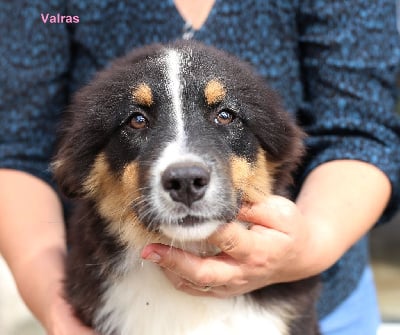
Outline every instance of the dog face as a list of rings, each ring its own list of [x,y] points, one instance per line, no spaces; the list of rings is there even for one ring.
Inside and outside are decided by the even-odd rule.
[[[302,134],[281,106],[278,98],[248,66],[229,55],[210,47],[191,42],[182,42],[166,46],[156,45],[140,49],[113,63],[109,68],[98,74],[92,82],[78,93],[68,111],[63,130],[60,147],[54,164],[55,176],[65,194],[95,203],[99,214],[108,222],[110,231],[119,236],[125,243],[129,243],[163,237],[178,241],[204,240],[221,225],[234,219],[242,202],[255,202],[272,192],[279,193],[287,184],[292,169],[298,162],[302,149],[301,140]]]

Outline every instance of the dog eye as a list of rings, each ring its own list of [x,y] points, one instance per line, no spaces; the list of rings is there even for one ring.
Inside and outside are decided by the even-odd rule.
[[[137,112],[132,115],[130,122],[130,126],[135,129],[143,129],[148,127],[148,121],[146,117],[142,114]]]
[[[214,119],[214,122],[219,125],[227,125],[231,123],[232,123],[235,118],[235,116],[233,112],[227,109],[223,109],[223,110],[218,111]]]

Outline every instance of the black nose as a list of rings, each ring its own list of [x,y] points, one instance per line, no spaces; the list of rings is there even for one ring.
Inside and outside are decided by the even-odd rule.
[[[171,165],[163,172],[161,180],[164,190],[168,192],[174,201],[183,203],[189,207],[196,201],[202,198],[205,193],[210,180],[210,173],[206,166],[200,163],[177,163]]]

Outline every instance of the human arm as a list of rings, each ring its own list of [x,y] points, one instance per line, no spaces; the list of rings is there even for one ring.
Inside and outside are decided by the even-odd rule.
[[[92,330],[82,326],[73,316],[72,310],[63,299],[64,260],[66,255],[65,231],[61,205],[57,195],[51,187],[41,180],[24,172],[4,169],[0,169],[0,251],[6,260],[12,272],[22,298],[50,335],[95,334]]]

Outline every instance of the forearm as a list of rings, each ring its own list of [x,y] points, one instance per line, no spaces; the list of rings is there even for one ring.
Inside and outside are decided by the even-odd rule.
[[[310,173],[304,184],[296,202],[299,209],[305,217],[311,232],[309,247],[307,254],[311,259],[309,265],[316,272],[323,271],[332,265],[359,239],[376,223],[387,205],[391,192],[390,182],[384,173],[372,165],[363,162],[351,160],[339,160],[323,164]]]
[[[12,271],[21,295],[31,310],[42,323],[46,323],[46,317],[45,312],[52,295],[61,287],[61,281],[63,274],[63,263],[66,252],[62,208],[57,196],[49,186],[40,180],[25,173],[11,170],[0,170],[0,251],[4,256]]]

